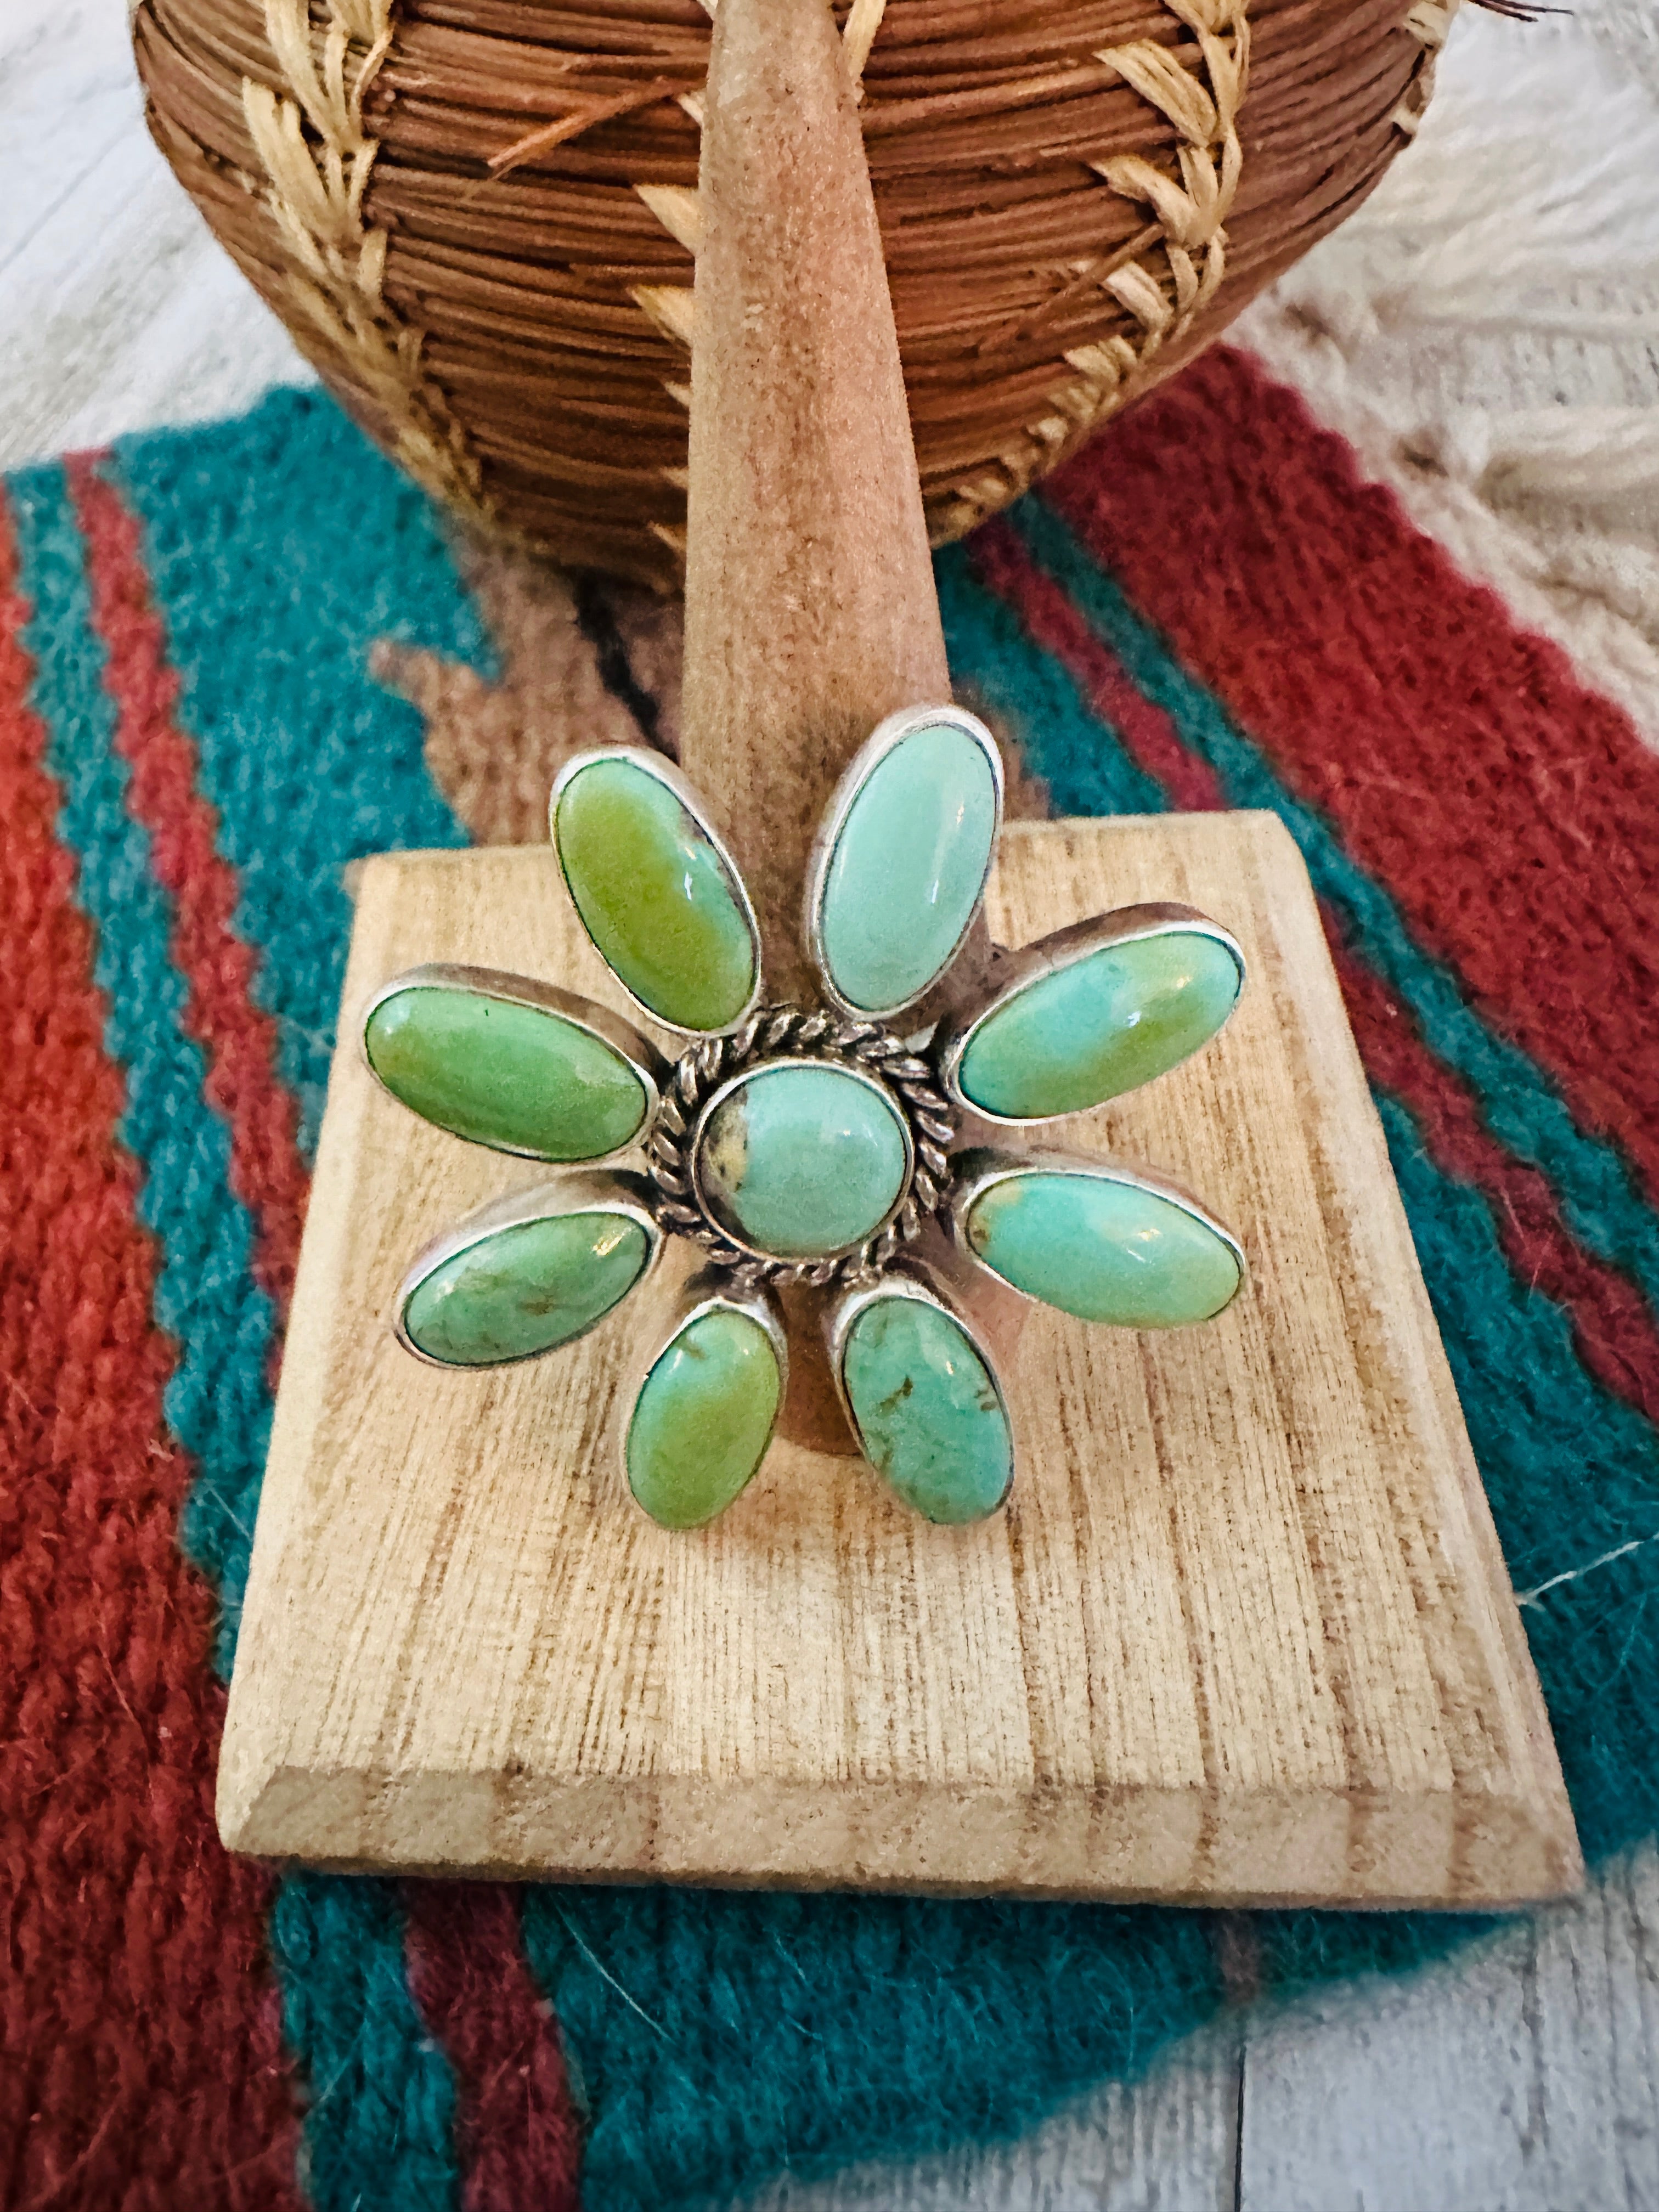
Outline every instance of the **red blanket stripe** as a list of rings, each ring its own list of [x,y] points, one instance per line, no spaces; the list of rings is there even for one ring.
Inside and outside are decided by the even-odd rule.
[[[239,890],[234,868],[218,853],[216,812],[198,787],[198,750],[176,718],[179,682],[168,664],[161,621],[151,605],[139,524],[93,457],[76,457],[67,470],[87,548],[94,624],[108,653],[106,682],[118,713],[114,744],[131,769],[127,805],[149,834],[153,870],[173,902],[173,959],[187,984],[187,1022],[209,1059],[208,1097],[231,1130],[233,1184],[257,1224],[258,1279],[286,1318],[308,1190],[295,1102],[277,1073],[275,1024],[252,996],[257,957],[234,928]],[[509,1893],[492,1888],[472,1893],[465,1914],[441,1907],[436,1885],[412,1884],[407,1897],[411,1979],[417,2004],[457,2075],[462,2160],[470,2143],[483,2163],[465,2181],[467,2212],[492,2212],[502,2206],[496,2120],[515,2118],[523,2155],[507,2162],[531,2179],[550,2212],[574,2198],[574,2147],[579,2137],[555,2026],[538,2007],[517,1941],[518,1917]],[[471,1926],[490,1939],[491,1972],[483,1977],[452,1972],[456,1930]]]
[[[298,1146],[296,1103],[277,1074],[276,1025],[252,995],[257,955],[234,929],[239,889],[234,869],[218,854],[216,811],[197,787],[197,748],[176,718],[179,682],[167,662],[161,623],[152,606],[137,520],[100,471],[96,456],[71,458],[66,471],[87,549],[94,623],[107,653],[106,684],[118,712],[113,745],[131,768],[128,807],[149,834],[152,870],[172,899],[175,919],[172,957],[188,988],[185,1023],[208,1059],[208,1099],[230,1127],[232,1185],[257,1224],[256,1270],[262,1286],[285,1314],[298,1255],[308,1181]]]
[[[576,2212],[581,2139],[551,2006],[539,1996],[524,1956],[517,1893],[504,1886],[410,1881],[404,1887],[410,1926],[407,1952],[411,1987],[422,2015],[454,2068],[459,2099],[457,2148],[464,2174],[461,2212]]]
[[[9,514],[0,500],[0,963],[7,977],[0,1055],[0,1898],[4,1899],[5,1969],[0,1975],[0,2201],[11,2208],[119,2207],[121,2212],[295,2212],[297,2128],[264,1941],[268,1877],[220,1850],[212,1819],[214,1765],[224,1701],[209,1666],[213,1601],[178,1552],[174,1528],[191,1470],[165,1435],[161,1402],[173,1354],[151,1320],[156,1254],[136,1218],[137,1167],[117,1141],[124,1081],[103,1048],[104,1007],[92,981],[93,932],[73,901],[74,865],[55,836],[60,794],[45,767],[46,735],[32,711]]]
[[[1519,1276],[1564,1306],[1583,1360],[1606,1388],[1659,1422],[1659,1323],[1639,1290],[1628,1278],[1588,1253],[1571,1236],[1546,1176],[1508,1152],[1486,1129],[1473,1092],[1427,1046],[1413,1016],[1370,966],[1345,945],[1333,915],[1321,909],[1357,1041],[1370,1080],[1400,1097],[1415,1114],[1435,1164],[1479,1189],[1491,1205],[1506,1256]],[[1218,808],[1224,801],[1212,769],[1187,749],[1169,716],[1135,689],[1116,658],[1089,627],[1061,587],[1032,562],[1012,528],[998,521],[982,528],[973,539],[972,562],[978,579],[1013,609],[1031,637],[1066,667],[1097,713],[1114,728],[1135,763],[1164,787],[1174,804],[1192,811]]]
[[[1586,690],[1557,647],[1516,629],[1496,595],[1464,578],[1434,542],[1414,532],[1388,492],[1364,483],[1351,450],[1237,350],[1217,348],[1115,428],[1109,469],[1091,462],[1060,470],[1043,493],[1187,666],[1217,694],[1297,793],[1322,809],[1355,860],[1390,887],[1423,948],[1455,968],[1480,1012],[1556,1079],[1583,1127],[1617,1139],[1659,1200],[1659,1031],[1650,1018],[1659,988],[1659,763],[1613,703]],[[1574,730],[1573,758],[1562,761],[1559,731]],[[1540,930],[1518,927],[1522,914],[1548,915]]]

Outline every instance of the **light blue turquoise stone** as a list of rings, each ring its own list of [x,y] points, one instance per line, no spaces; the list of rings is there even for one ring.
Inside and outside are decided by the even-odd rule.
[[[1242,1275],[1232,1249],[1215,1231],[1172,1200],[1139,1187],[1061,1170],[1033,1169],[989,1186],[969,1209],[966,1227],[969,1245],[988,1267],[1021,1291],[1085,1320],[1139,1328],[1178,1327],[1208,1320],[1228,1304],[1239,1288]]]
[[[649,1240],[641,1225],[626,1215],[597,1210],[533,1219],[495,1231],[436,1266],[418,1282],[405,1301],[403,1323],[410,1338],[429,1358],[465,1366],[496,1364],[544,1353],[580,1335],[599,1321],[634,1287],[649,1259]]]
[[[890,1297],[875,1299],[855,1316],[843,1352],[842,1378],[864,1454],[905,1503],[931,1522],[957,1524],[979,1520],[1001,1504],[1012,1479],[1013,1454],[1009,1423],[992,1376],[963,1330],[949,1315],[912,1297]]]
[[[980,743],[955,726],[941,723],[920,728],[887,752],[865,781],[844,820],[827,869],[817,921],[829,978],[848,1004],[866,1013],[892,1011],[924,994],[950,962],[981,895],[993,854],[997,814],[994,772]]]
[[[1197,931],[1174,929],[1085,954],[1028,984],[985,1018],[969,1037],[958,1062],[957,1081],[966,1100],[989,1114],[1013,1121],[1036,1120],[1088,1109],[1154,1079],[1196,1051],[1224,1024],[1237,1002],[1242,981],[1238,963],[1224,944]]]
[[[763,1067],[742,1080],[711,1113],[702,1138],[697,1166],[702,1189],[716,1218],[745,1243],[772,1256],[787,1259],[821,1257],[855,1245],[878,1228],[899,1200],[907,1169],[904,1134],[896,1108],[872,1085],[830,1063],[802,1061]]]

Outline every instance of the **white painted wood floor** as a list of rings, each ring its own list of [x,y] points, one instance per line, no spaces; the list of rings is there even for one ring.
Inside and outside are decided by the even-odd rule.
[[[1012,2148],[848,2173],[830,2185],[786,2185],[750,2201],[750,2212],[1659,2212],[1659,1860],[1650,1849],[1600,1880],[1589,1894],[1426,1974],[1222,2021],[1132,2088],[1103,2089]],[[125,0],[0,0],[0,467],[149,427],[233,413],[273,382],[309,380],[286,339],[213,243],[144,136],[128,52]],[[1622,0],[1631,24],[1656,0]]]

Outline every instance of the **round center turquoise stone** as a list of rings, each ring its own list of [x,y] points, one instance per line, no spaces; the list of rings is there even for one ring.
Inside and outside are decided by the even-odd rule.
[[[696,1166],[698,1186],[715,1221],[743,1243],[771,1257],[790,1261],[825,1257],[856,1245],[879,1229],[903,1195],[908,1163],[904,1127],[896,1106],[879,1087],[833,1063],[802,1060],[763,1066],[742,1079],[709,1113],[700,1139]]]

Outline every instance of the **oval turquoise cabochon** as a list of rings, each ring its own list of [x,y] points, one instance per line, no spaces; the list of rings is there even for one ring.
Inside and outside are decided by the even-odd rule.
[[[767,1331],[750,1315],[718,1305],[687,1322],[654,1361],[636,1400],[627,1435],[625,1457],[630,1491],[643,1510],[662,1526],[680,1530],[703,1525],[731,1504],[756,1473],[769,1444],[780,1404],[782,1380],[778,1359]]]
[[[982,1018],[965,1040],[955,1078],[964,1101],[989,1115],[1008,1121],[1038,1120],[1091,1108],[1152,1080],[1190,1056],[1223,1026],[1237,1004],[1243,980],[1238,960],[1226,941],[1196,929],[1172,927],[1118,944],[1087,948],[1020,987]]]
[[[641,1224],[624,1214],[595,1209],[512,1224],[489,1234],[430,1268],[405,1296],[403,1328],[416,1348],[441,1364],[470,1366],[501,1364],[544,1353],[580,1335],[607,1315],[636,1284],[650,1256],[650,1242]]]
[[[760,953],[754,930],[731,869],[677,793],[653,769],[624,757],[599,755],[572,772],[555,802],[552,827],[561,866],[582,922],[600,954],[637,1001],[669,1024],[692,1031],[721,1030],[741,1017],[756,988]]]
[[[371,1011],[363,1040],[370,1065],[386,1088],[423,1118],[471,1142],[561,1163],[597,1160],[628,1145],[641,1130],[649,1103],[646,1086],[627,1057],[609,1042],[553,1010],[496,996],[476,987],[423,983],[391,993]]]
[[[825,977],[846,1003],[861,1013],[888,1014],[923,994],[950,963],[981,900],[994,853],[1000,805],[989,736],[943,720],[921,726],[897,740],[865,774],[841,823],[819,885],[817,927]]]
[[[1013,1472],[1012,1436],[997,1386],[969,1337],[951,1315],[910,1296],[878,1296],[854,1315],[842,1354],[842,1380],[865,1455],[908,1505],[933,1522],[958,1524],[978,1520],[999,1507],[1007,1492]]]
[[[1034,1166],[988,1186],[970,1203],[964,1226],[969,1246],[988,1267],[1018,1290],[1084,1320],[1139,1328],[1179,1327],[1210,1319],[1231,1302],[1243,1279],[1237,1258],[1225,1237],[1174,1200],[1148,1188],[1082,1171]]]

